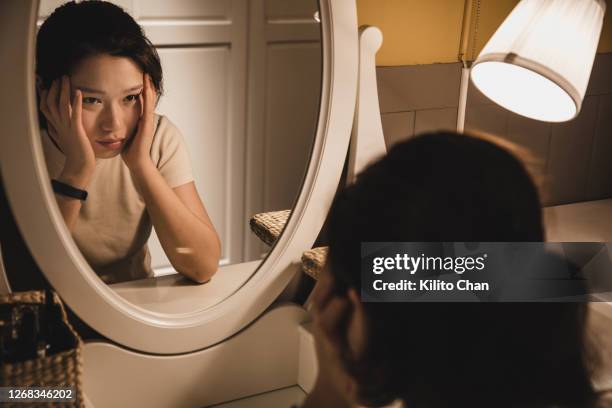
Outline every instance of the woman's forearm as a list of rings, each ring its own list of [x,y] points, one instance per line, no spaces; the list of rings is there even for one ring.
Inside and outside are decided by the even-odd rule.
[[[217,270],[221,251],[219,239],[213,226],[193,213],[181,200],[167,183],[154,164],[150,162],[132,170],[132,175],[140,190],[146,205],[147,210],[158,235],[161,244],[173,267],[180,273],[198,282],[204,282],[210,279]]]

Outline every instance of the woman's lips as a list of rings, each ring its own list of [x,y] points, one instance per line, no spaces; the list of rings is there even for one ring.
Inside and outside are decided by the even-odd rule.
[[[125,139],[121,139],[119,140],[101,141],[99,140],[95,142],[106,149],[111,150],[116,150],[120,148],[121,148]]]

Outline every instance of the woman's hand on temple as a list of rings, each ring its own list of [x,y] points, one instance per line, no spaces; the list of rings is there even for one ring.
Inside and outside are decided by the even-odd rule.
[[[331,273],[326,269],[321,273],[312,297],[313,328],[318,364],[318,374],[315,386],[304,405],[305,408],[316,407],[351,407],[356,406],[356,384],[343,365],[341,354],[353,357],[350,343],[348,337],[350,331],[363,332],[362,316],[356,316],[355,311],[360,301],[358,296],[354,289],[350,289],[346,296],[340,296],[334,293],[334,282]]]
[[[139,167],[151,164],[150,151],[152,143],[154,130],[154,112],[157,96],[156,91],[148,74],[144,74],[143,83],[143,90],[140,98],[142,109],[142,113],[135,135],[127,143],[122,152],[122,158],[129,169],[133,171],[138,169]]]
[[[68,76],[64,76],[60,79],[54,80],[50,88],[40,90],[40,109],[47,121],[48,132],[66,157],[64,168],[59,178],[64,181],[79,188],[85,188],[89,182],[95,168],[95,155],[82,123],[82,94],[80,90],[76,90],[72,102],[70,100],[70,82]]]

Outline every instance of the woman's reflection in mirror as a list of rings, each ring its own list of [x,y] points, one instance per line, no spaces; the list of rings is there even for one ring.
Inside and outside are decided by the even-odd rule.
[[[217,270],[221,249],[220,240],[195,186],[187,150],[179,130],[168,118],[155,114],[154,110],[162,90],[162,70],[158,54],[135,20],[118,6],[103,1],[89,1],[80,3],[70,2],[59,7],[44,21],[37,35],[36,64],[38,106],[43,148],[59,209],[78,247],[97,274],[108,284],[153,276],[147,242],[153,226],[168,258],[177,271],[196,282],[207,282]]]

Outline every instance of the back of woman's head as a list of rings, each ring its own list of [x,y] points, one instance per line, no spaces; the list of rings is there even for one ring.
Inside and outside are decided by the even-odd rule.
[[[357,377],[364,402],[375,404],[387,403],[394,398],[403,398],[412,406],[436,407],[469,405],[526,406],[526,401],[548,403],[550,398],[563,402],[582,401],[591,391],[584,362],[584,330],[586,310],[583,304],[451,303],[363,303],[369,325],[367,346],[364,358],[358,362],[346,362],[348,370]],[[507,149],[487,139],[444,132],[424,135],[396,145],[385,157],[368,167],[351,186],[338,193],[329,216],[330,268],[339,293],[350,287],[360,289],[360,242],[515,242],[544,241],[540,202],[537,189],[524,164]]]
[[[70,73],[78,63],[89,56],[105,54],[130,58],[146,73],[151,75],[154,86],[160,93],[162,88],[162,70],[157,52],[133,18],[121,8],[109,2],[92,0],[77,3],[69,2],[57,8],[43,23],[37,35],[36,64],[36,73],[41,78],[43,87],[48,88],[53,80]]]

